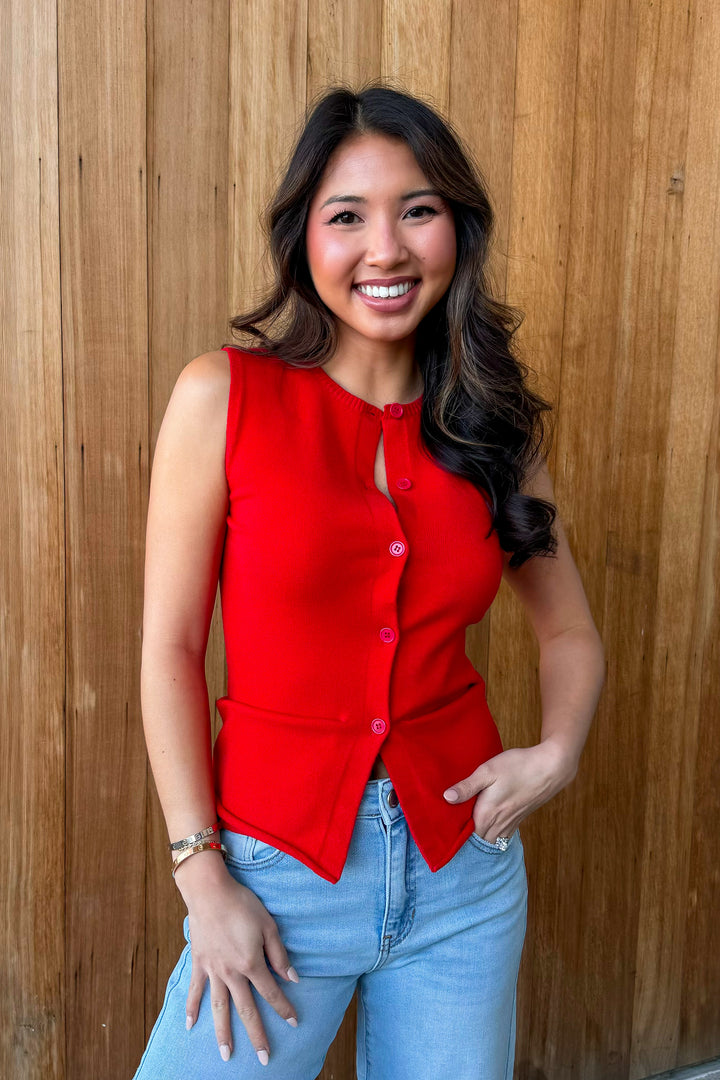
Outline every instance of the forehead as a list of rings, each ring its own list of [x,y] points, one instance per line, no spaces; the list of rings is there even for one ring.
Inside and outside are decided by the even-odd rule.
[[[392,139],[383,135],[373,134],[352,137],[337,147],[329,159],[314,198],[314,202],[333,193],[366,194],[370,185],[376,193],[379,189],[391,191],[398,186],[404,187],[409,180],[426,181],[425,177],[407,143],[400,139]]]

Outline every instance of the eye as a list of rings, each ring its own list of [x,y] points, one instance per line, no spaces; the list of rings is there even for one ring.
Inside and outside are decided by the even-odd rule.
[[[408,212],[410,215],[414,210],[424,211],[428,211],[431,216],[435,216],[439,213],[436,209],[428,205],[424,205],[420,206],[412,207]]]
[[[341,211],[336,214],[329,220],[328,224],[333,224],[339,221],[340,218],[348,216],[353,217],[358,217],[355,213],[351,211]],[[352,222],[342,222],[342,224],[352,224]]]

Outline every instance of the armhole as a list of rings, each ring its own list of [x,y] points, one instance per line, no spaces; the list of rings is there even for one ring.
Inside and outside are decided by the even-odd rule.
[[[240,364],[240,351],[231,346],[224,346],[223,349],[227,354],[229,360],[230,374],[230,384],[226,422],[225,459],[225,470],[228,489],[232,487],[230,478],[232,453],[234,446],[235,436],[238,426],[241,396],[240,391],[240,381],[241,377]]]

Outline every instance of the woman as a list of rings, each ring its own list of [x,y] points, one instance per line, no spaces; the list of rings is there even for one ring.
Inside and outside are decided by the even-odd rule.
[[[494,218],[482,183],[451,127],[422,101],[376,83],[358,93],[334,87],[317,100],[267,215],[276,281],[264,304],[230,325],[259,342],[254,348],[229,347],[192,359],[177,379],[157,441],[148,515],[141,703],[148,751],[175,858],[175,880],[186,904],[185,945],[136,1076],[137,1080],[223,1076],[260,1074],[309,1080],[317,1076],[355,990],[358,997],[358,1078],[508,1080],[513,1075],[517,978],[526,927],[527,884],[519,823],[573,780],[604,678],[604,652],[553,501],[540,414],[550,407],[526,385],[527,370],[511,352],[513,310],[488,296],[485,266]],[[464,653],[465,630],[486,612],[504,576],[523,604],[539,642],[543,730],[536,746],[504,749],[485,699],[484,682]],[[219,577],[228,664],[228,695],[216,701],[224,723],[211,753],[204,656]]]

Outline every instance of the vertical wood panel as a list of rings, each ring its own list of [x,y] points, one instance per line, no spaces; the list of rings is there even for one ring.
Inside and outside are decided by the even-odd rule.
[[[447,108],[450,74],[449,68],[452,9],[451,0],[384,0],[382,32],[382,75],[391,79],[410,92],[418,94],[443,111]]]
[[[142,522],[148,494],[146,166],[145,3],[125,4],[120,18],[114,4],[83,2],[59,7],[60,219],[62,262],[62,325],[65,417],[67,564],[66,956],[68,1077],[77,1078],[131,1076],[132,1050],[143,1035],[143,897],[146,757],[139,707],[139,677],[142,586]]]
[[[617,311],[617,388],[611,446],[612,501],[607,518],[607,581],[604,622],[607,637],[625,648],[613,650],[606,718],[599,747],[610,776],[619,754],[628,763],[628,790],[604,802],[607,832],[594,846],[603,852],[595,882],[614,880],[619,886],[610,917],[627,931],[598,958],[585,951],[585,968],[594,982],[591,992],[603,993],[614,1016],[583,1052],[596,1059],[618,1047],[617,1075],[648,1075],[674,1059],[674,1032],[677,1015],[676,988],[682,960],[682,938],[663,924],[651,882],[663,858],[663,839],[651,836],[661,821],[653,821],[647,842],[631,860],[624,837],[643,835],[653,788],[667,806],[679,797],[681,778],[673,760],[653,778],[653,742],[670,743],[674,738],[656,709],[656,674],[648,660],[662,628],[658,607],[660,528],[667,498],[661,462],[665,452],[671,388],[672,334],[679,285],[679,250],[682,232],[683,195],[673,190],[671,176],[685,155],[689,67],[686,13],[677,7],[654,8],[638,5],[633,80],[626,90],[635,107],[633,136],[617,140],[630,151],[615,171],[628,170],[629,187],[618,279],[622,282],[621,308]],[[652,1004],[645,995],[645,976],[663,953],[661,978],[652,978]],[[684,900],[676,889],[663,914],[675,923]],[[682,860],[681,851],[672,845],[673,874]],[[606,990],[614,984],[618,993],[610,1000]],[[646,949],[653,937],[661,949]],[[633,966],[631,950],[638,952]]]
[[[507,256],[511,190],[517,23],[517,3],[507,4],[502,1],[478,5],[469,0],[454,0],[452,11],[452,31],[450,45],[450,80],[448,114],[472,155],[486,185],[495,217],[495,233],[488,275],[498,296],[504,295],[506,286]],[[470,657],[484,676],[488,678],[490,631],[498,599],[483,620],[468,630],[466,643]]]
[[[452,118],[468,118],[463,124],[487,177],[497,216],[496,250],[493,269],[498,293],[525,310],[526,321],[518,335],[522,353],[540,375],[540,389],[553,401],[559,376],[562,317],[566,273],[572,141],[567,122],[573,111],[577,15],[572,5],[524,5],[510,12],[506,4],[462,5],[455,3],[453,21]],[[561,826],[568,830],[567,797],[564,793],[526,823],[523,832],[531,890],[527,939],[520,971],[517,1061],[519,1075],[535,1075],[531,1059],[546,1067],[544,1049],[553,1023],[561,1032],[566,1020],[568,981],[557,977],[562,958],[558,950],[557,927],[572,927],[576,901],[566,872],[560,871],[565,892],[558,898],[558,870],[555,839]],[[508,586],[503,584],[486,621],[490,626],[488,697],[507,746],[533,744],[539,734],[539,704],[536,673],[537,648],[529,627]],[[471,639],[471,656],[479,662],[481,625]],[[565,953],[577,950],[576,935],[565,938]],[[546,1001],[544,1011],[524,1004]],[[533,832],[545,838],[539,850]],[[559,1016],[555,1021],[548,1011],[557,1008]],[[533,1055],[531,1045],[538,1044],[541,1052]],[[562,984],[563,994],[552,992]],[[563,905],[571,919],[563,918]]]
[[[268,280],[269,266],[264,257],[266,243],[259,224],[260,213],[269,199],[281,174],[303,114],[306,96],[307,30],[307,0],[288,6],[257,0],[231,5],[230,40],[229,219],[228,223],[230,312],[246,310],[260,294]]]
[[[698,793],[718,779],[720,682],[708,633],[718,628],[717,599],[718,523],[720,519],[718,496],[718,388],[720,267],[720,212],[717,201],[720,178],[720,9],[706,0],[689,12],[664,9],[658,40],[665,63],[669,114],[681,137],[664,158],[657,185],[666,207],[665,248],[674,255],[672,268],[660,265],[655,286],[672,306],[673,318],[659,322],[666,333],[648,337],[649,364],[658,369],[669,404],[658,434],[657,470],[665,494],[657,524],[659,573],[654,634],[646,646],[651,688],[644,831],[638,855],[642,869],[633,1025],[632,1076],[643,1076],[671,1061],[717,1052],[720,1039],[720,956],[708,947],[718,939],[717,924],[719,819],[704,820],[707,801],[693,821],[693,805]],[[708,936],[686,943],[688,913],[695,909]],[[648,262],[661,253],[659,234],[644,256]],[[680,1053],[683,1013],[688,1028]],[[707,757],[698,756],[699,730]],[[696,992],[683,1003],[688,983]],[[698,875],[704,862],[710,874]]]
[[[454,0],[452,7],[449,71],[448,116],[472,155],[486,185],[495,217],[495,233],[488,274],[494,293],[503,297],[506,287],[507,256],[512,168],[514,90],[516,65],[517,1],[496,0],[480,5],[470,0]],[[466,635],[466,652],[484,678],[488,679],[490,633],[495,605],[480,622],[469,628]]]
[[[382,18],[382,0],[365,0],[361,5],[352,0],[308,0],[307,71],[307,101],[311,101],[315,95],[329,85],[339,81],[356,87],[380,74]]]
[[[154,452],[157,434],[174,384],[182,367],[194,356],[216,347],[218,336],[224,338],[227,316],[227,215],[228,51],[229,15],[226,4],[197,5],[188,0],[159,0],[148,6],[148,127],[147,132],[149,188],[150,406],[151,445]],[[167,829],[153,779],[148,766],[148,849],[145,938],[146,957],[145,1038],[149,1035],[161,1007],[168,978],[185,943],[181,924],[188,911],[170,874]],[[213,735],[218,727],[214,700],[225,692],[225,664],[219,589],[210,629],[206,663],[209,714]],[[135,1048],[139,1062],[142,1045]],[[145,536],[145,515],[140,528]]]
[[[624,339],[626,255],[631,194],[633,99],[637,34],[635,5],[608,2],[579,6],[568,261],[559,392],[560,421],[555,461],[558,499],[568,508],[568,532],[597,625],[607,643],[610,618],[616,618],[622,635],[633,634],[638,608],[651,600],[654,584],[651,570],[652,528],[639,537],[628,520],[616,523],[620,486],[635,499],[643,461],[628,461],[626,472],[613,471],[622,449],[614,442],[613,421],[618,403],[617,381],[635,360]],[[581,1060],[588,1079],[627,1076],[632,1002],[632,950],[636,932],[635,898],[639,885],[637,865],[625,840],[642,829],[643,734],[636,718],[643,691],[637,680],[636,655],[620,654],[610,645],[608,660],[609,678],[573,791],[566,800],[573,806],[571,829],[560,819],[555,836],[536,834],[539,853],[556,847],[559,893],[565,901],[559,911],[569,922],[554,921],[556,947],[560,951],[555,988],[567,979],[571,998],[582,1006],[578,1022],[570,1024],[556,988],[552,996],[548,1042],[536,1046],[536,1059],[560,1077],[570,1077]],[[643,572],[625,581],[610,613],[606,607],[606,563],[616,539],[630,557],[645,546]],[[657,490],[650,486],[647,507],[652,514]],[[628,696],[628,682],[639,697]]]
[[[497,37],[492,44],[495,52],[514,50],[514,84],[511,108],[511,179],[504,197],[509,203],[506,299],[524,312],[525,319],[517,336],[521,355],[538,375],[538,390],[556,407],[547,421],[556,434],[549,463],[562,518],[576,559],[583,561],[573,535],[572,491],[565,494],[557,470],[557,437],[561,421],[558,407],[569,240],[578,20],[577,4],[541,5],[519,1],[516,19],[516,39]],[[578,989],[578,897],[581,866],[573,854],[581,850],[582,821],[578,819],[577,788],[564,791],[527,819],[522,828],[529,887],[528,926],[518,985],[517,1075],[532,1077],[536,1067],[549,1076],[559,1075],[556,1052],[570,1060],[566,1044],[567,1002]],[[539,741],[541,713],[537,672],[538,648],[528,622],[509,586],[503,582],[490,614],[491,621],[488,698],[507,746],[527,746]]]
[[[0,90],[4,122],[0,153],[0,274],[2,422],[0,429],[0,488],[3,498],[0,586],[0,645],[2,720],[0,731],[0,818],[4,826],[0,851],[0,999],[1,1005],[0,1076],[62,1080],[65,1060],[64,856],[65,644],[64,605],[65,569],[62,384],[57,143],[56,16],[54,3],[4,4],[0,16]]]

